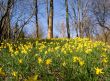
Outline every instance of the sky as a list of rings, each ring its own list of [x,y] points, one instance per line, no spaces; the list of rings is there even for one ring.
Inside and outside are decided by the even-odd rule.
[[[12,8],[11,22],[12,28],[14,28],[17,21],[18,20],[19,27],[21,27],[21,26],[24,22],[25,21],[28,19],[33,12],[34,7],[33,2],[33,0],[16,0],[19,2],[15,3],[14,8],[13,10]],[[63,22],[66,29],[65,20],[66,22],[65,18],[66,20],[65,15],[66,17],[65,12],[66,14],[65,9],[65,0],[53,0],[54,2],[54,15],[53,20],[54,18],[53,23],[53,29],[54,37],[57,36],[61,36],[60,33],[62,31],[59,31],[59,29],[61,30],[61,25]],[[42,3],[43,4],[39,5],[39,13],[38,18],[39,16],[39,22],[41,29],[44,33],[44,36],[46,39],[47,35],[47,31],[48,33],[47,28],[48,30],[47,21],[46,6],[46,4]],[[27,35],[29,35],[33,34],[33,31],[34,33],[36,29],[35,16],[33,16],[30,22],[26,25],[25,24],[24,31],[25,31]],[[70,28],[71,37],[76,36],[75,34],[76,34],[74,30],[75,26],[74,28],[75,25],[73,25],[74,21],[74,17],[74,12],[69,13],[72,14],[72,19],[69,20],[73,20],[73,21],[70,21],[70,26],[71,30]],[[93,25],[94,24],[98,23],[95,21],[95,17],[94,16],[90,11],[89,14],[87,13],[89,15],[93,15],[89,17],[92,18]],[[78,11],[77,7],[77,3],[75,2],[73,2],[73,7],[74,6],[77,18],[78,18],[77,9]],[[108,27],[110,19],[107,16],[107,20],[106,22]],[[83,1],[85,4],[82,5],[86,5],[86,3],[90,0],[80,0]],[[73,0],[70,0],[68,0],[69,4],[69,7],[70,7],[70,5],[72,2],[71,3],[69,2]],[[70,8],[69,9],[69,11],[73,11],[71,9],[73,8]],[[40,1],[45,1],[43,0],[37,0]],[[2,1],[6,1],[8,0],[4,0]],[[74,0],[74,1],[78,1],[76,0]],[[95,31],[97,29],[96,27]],[[100,31],[99,27],[98,28]],[[77,22],[77,19],[76,20]]]
[[[53,20],[54,18],[53,23],[53,28],[54,36],[60,36],[59,30],[58,30],[62,23],[66,24],[65,23],[65,5],[64,0],[54,0],[54,15]],[[20,16],[20,21],[18,22],[19,24],[24,23],[21,21],[26,20],[27,20],[28,16],[30,16],[31,13],[32,15],[32,8],[34,8],[32,0],[24,0],[24,3],[23,0],[19,0],[19,3],[15,4],[18,6],[16,6],[13,14],[15,15],[12,20],[12,23],[16,22],[16,21]],[[39,19],[39,23],[41,27],[41,28],[45,34],[43,35],[45,35],[44,38],[48,37],[47,36],[47,31],[48,33],[47,28],[48,30],[47,21],[46,6],[46,4],[42,4],[42,2],[40,6],[39,4],[39,10],[38,14],[39,13],[38,17]],[[36,28],[35,30],[36,26],[35,28],[35,16],[33,16],[31,20],[24,28],[24,29],[26,32],[26,33],[31,35],[34,31],[35,33]]]
[[[53,23],[54,21],[53,26],[53,28],[54,36],[60,35],[59,34],[57,30],[59,25],[60,27],[60,24],[63,22],[65,22],[65,10],[64,3],[63,2],[58,0],[54,0],[54,15],[53,20],[54,18]],[[47,23],[46,10],[46,6],[45,5],[41,5],[40,7],[39,5],[39,22],[42,28],[45,33],[45,36],[44,37],[48,36],[47,35],[47,28],[48,30]],[[35,31],[32,29],[35,29],[35,23],[30,23],[25,27],[29,29],[26,31],[30,34]]]

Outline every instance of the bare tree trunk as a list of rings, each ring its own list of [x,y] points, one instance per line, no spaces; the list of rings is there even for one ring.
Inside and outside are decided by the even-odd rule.
[[[67,33],[67,37],[70,38],[70,32],[69,23],[69,19],[68,6],[68,0],[65,0],[66,12],[66,21]]]
[[[48,36],[49,40],[51,38],[53,38],[53,0],[50,0],[50,11],[49,18],[48,31]]]
[[[80,13],[81,15],[80,11],[80,7],[81,5],[80,0],[78,0],[78,24],[79,32],[79,36],[82,37],[82,31],[81,24]]]
[[[78,30],[78,25],[76,21],[75,26],[76,24],[75,32],[76,30],[76,37],[79,37]]]
[[[10,11],[13,4],[14,0],[8,0],[6,13],[4,15],[0,21],[0,40],[7,39],[11,38],[10,34],[11,36],[10,32],[11,33],[10,20]]]
[[[46,0],[46,5],[47,3],[46,7],[47,13],[47,25],[49,25],[49,10],[48,5],[49,7],[48,2],[48,0]]]
[[[36,22],[36,38],[39,38],[39,32],[38,19],[38,0],[35,0],[35,10]]]

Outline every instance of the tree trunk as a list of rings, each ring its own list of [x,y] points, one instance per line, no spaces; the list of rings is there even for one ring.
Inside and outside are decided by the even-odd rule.
[[[69,23],[69,19],[68,6],[68,0],[65,0],[66,10],[66,21],[67,33],[67,37],[70,38],[70,32]]]
[[[36,38],[39,38],[39,32],[38,19],[38,0],[35,0],[35,10],[36,22]]]
[[[53,38],[53,0],[50,0],[50,11],[49,18],[48,31],[48,36],[49,40],[51,38]]]
[[[48,5],[49,7],[48,2],[48,0],[46,0],[47,8],[46,6],[47,14],[47,25],[49,25],[49,12]]]
[[[80,13],[81,15],[80,11],[80,7],[81,5],[80,0],[78,0],[78,24],[79,32],[79,36],[82,37],[82,31],[81,24]]]
[[[4,15],[0,21],[0,40],[7,39],[11,38],[11,35],[10,37],[11,33],[10,20],[10,11],[13,4],[14,0],[8,0],[6,13]]]

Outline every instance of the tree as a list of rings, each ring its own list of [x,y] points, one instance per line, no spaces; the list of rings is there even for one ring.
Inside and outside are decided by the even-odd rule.
[[[69,18],[68,5],[68,0],[65,0],[66,12],[66,21],[67,33],[67,37],[70,38],[70,33],[69,22]]]
[[[97,24],[101,27],[100,30],[101,31],[103,32],[99,34],[103,34],[100,36],[103,36],[105,42],[108,42],[109,38],[108,40],[110,33],[110,22],[109,24],[110,18],[110,0],[94,0],[96,1],[92,1],[91,8],[92,6],[92,13],[94,14],[95,20],[93,21],[96,21],[96,25]]]
[[[89,13],[90,15],[89,10],[88,6],[89,7],[90,6],[89,3],[90,0],[85,0],[87,1],[83,0],[74,0],[70,2],[71,12],[70,10],[71,14],[70,12],[71,20],[72,20],[74,25],[73,25],[75,29],[76,33],[76,36],[79,37],[84,37],[86,32],[86,34],[87,34],[87,32],[91,34],[92,33],[88,30],[93,28],[89,28],[93,26],[91,26],[91,20],[90,20]],[[89,20],[90,22],[88,24],[87,20]],[[89,35],[87,35],[85,35],[87,36]]]
[[[14,29],[14,39],[15,41],[19,39],[19,38],[23,38],[21,39],[25,38],[25,33],[22,28],[22,30],[19,30],[20,27],[19,26],[17,22],[16,25]]]
[[[0,40],[7,39],[8,39],[12,36],[10,36],[11,34],[9,33],[11,33],[10,20],[10,15],[11,9],[14,3],[14,0],[8,0],[7,5],[5,8],[3,5],[4,2],[5,4],[5,1],[1,1],[0,4],[2,4],[1,7],[4,8],[2,17],[1,16],[0,25]]]
[[[53,38],[53,0],[50,0],[50,9],[49,18],[48,31],[48,36],[49,40],[51,38]]]
[[[35,5],[34,5],[32,0],[30,1],[26,0],[28,1],[24,0],[26,1],[22,0],[16,0],[16,4],[15,2],[12,13],[12,18],[10,22],[11,24],[11,30],[12,30],[15,37],[14,41],[15,39],[15,41],[19,39],[20,38],[24,38],[26,35],[26,30],[28,29],[27,26],[31,23],[33,22],[33,18],[32,20],[33,16],[35,16],[35,11],[34,13],[35,9]]]
[[[49,7],[48,2],[48,0],[46,0],[46,5],[47,3],[46,7],[47,15],[47,25],[49,25],[49,10],[48,5]]]
[[[36,22],[36,38],[39,38],[39,32],[38,19],[38,0],[35,0],[35,10]]]

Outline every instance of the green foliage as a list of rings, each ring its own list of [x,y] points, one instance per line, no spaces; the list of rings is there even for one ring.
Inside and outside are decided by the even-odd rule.
[[[110,46],[105,44],[104,43],[99,41],[93,42],[86,38],[80,39],[82,38],[76,38],[72,39],[59,39],[35,40],[25,40],[14,43],[10,42],[11,43],[2,43],[0,47],[0,81],[21,81],[19,80],[26,81],[71,81],[108,81],[110,80],[109,76],[110,78]]]

